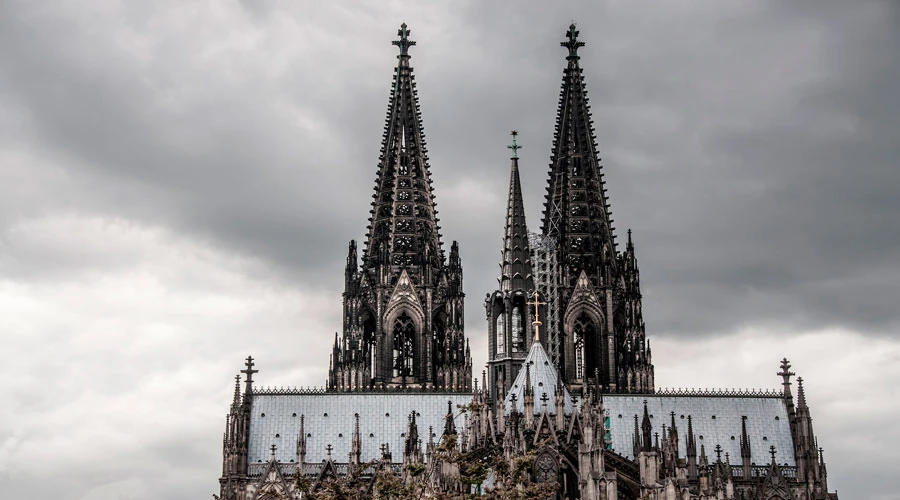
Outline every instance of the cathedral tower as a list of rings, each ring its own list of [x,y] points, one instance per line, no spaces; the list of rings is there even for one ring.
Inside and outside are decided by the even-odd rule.
[[[419,105],[409,52],[415,42],[409,39],[409,31],[403,23],[394,43],[400,50],[392,84],[366,243],[359,261],[355,240],[350,242],[345,273],[343,335],[335,338],[328,381],[330,390],[363,390],[375,388],[436,388],[454,391],[468,391],[471,384],[471,361],[468,344],[464,334],[462,271],[457,242],[453,242],[448,260],[443,250]]]
[[[561,352],[558,363],[566,381],[576,388],[592,381],[601,385],[605,392],[653,392],[653,371],[641,316],[637,265],[631,240],[624,255],[617,252],[613,223],[607,198],[578,50],[585,43],[578,40],[578,32],[572,24],[562,45],[568,49],[557,115],[541,236],[554,242],[559,265],[558,296],[549,299],[558,301],[560,313],[557,328],[564,334],[559,337],[560,346],[550,346],[551,350]]]
[[[489,388],[491,400],[495,402],[503,398],[516,378],[533,340],[532,322],[527,305],[528,297],[535,291],[529,246],[529,234],[527,230],[519,171],[518,152],[521,147],[516,143],[517,131],[512,131],[513,144],[508,148],[512,149],[509,190],[500,267],[499,288],[486,297],[485,304],[488,326],[488,354]]]

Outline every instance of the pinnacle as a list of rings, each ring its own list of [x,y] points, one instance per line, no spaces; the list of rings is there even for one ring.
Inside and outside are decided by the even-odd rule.
[[[508,147],[514,152],[511,158],[509,194],[504,233],[504,243],[502,253],[500,287],[502,291],[527,290],[533,289],[528,232],[526,224],[523,198],[518,166],[518,151],[522,146],[516,143],[517,131],[513,130],[511,134],[513,138],[513,144]]]

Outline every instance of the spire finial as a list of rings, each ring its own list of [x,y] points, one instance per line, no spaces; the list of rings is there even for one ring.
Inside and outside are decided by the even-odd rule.
[[[392,41],[392,44],[398,46],[400,49],[400,53],[399,57],[409,57],[408,51],[409,47],[416,45],[416,42],[408,38],[410,31],[407,27],[407,23],[403,22],[400,27],[398,31],[399,40]]]
[[[534,342],[540,342],[540,337],[539,333],[540,327],[542,323],[539,319],[539,306],[548,304],[545,302],[540,301],[539,293],[536,289],[533,294],[534,300],[533,302],[528,302],[527,305],[533,305],[535,309],[535,318],[532,324],[534,327]]]
[[[790,377],[796,374],[790,371],[791,365],[786,357],[782,359],[780,366],[781,370],[776,375],[783,377],[783,382],[784,394],[787,396],[790,392],[790,384],[791,386]]]
[[[277,448],[275,444],[272,444],[270,448],[271,454],[271,458],[275,459],[275,456]]]
[[[511,131],[512,140],[512,144],[506,147],[512,150],[512,155],[511,159],[518,159],[518,151],[524,147],[517,144],[516,139],[518,132],[516,129]]]
[[[769,452],[772,458],[772,463],[775,463],[776,448],[773,444],[772,446],[770,446]]]
[[[570,26],[566,35],[568,40],[561,42],[561,46],[565,47],[569,50],[569,54],[568,58],[578,58],[577,51],[579,48],[585,45],[585,43],[577,39],[579,33],[574,22]]]
[[[245,393],[250,394],[252,390],[252,375],[259,372],[257,371],[259,370],[253,369],[254,363],[252,356],[248,356],[245,363],[246,369],[240,371],[246,375],[245,380],[246,384]]]

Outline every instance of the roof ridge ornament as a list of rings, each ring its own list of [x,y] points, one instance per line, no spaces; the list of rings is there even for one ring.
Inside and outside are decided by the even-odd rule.
[[[400,38],[399,40],[392,41],[392,44],[398,46],[400,49],[400,55],[397,57],[409,57],[408,51],[409,47],[416,45],[415,41],[409,39],[408,37],[411,31],[407,28],[407,24],[403,22],[400,27],[397,34]]]
[[[577,50],[586,44],[584,42],[577,39],[579,33],[574,22],[569,27],[569,29],[566,34],[568,40],[561,42],[560,45],[567,48],[569,52],[567,59],[578,59]]]
[[[528,302],[527,305],[533,305],[535,309],[535,318],[532,324],[534,328],[534,343],[540,343],[540,337],[539,333],[540,327],[542,323],[539,319],[539,306],[548,304],[545,302],[540,301],[539,293],[536,289],[533,294],[534,300],[533,302]]]

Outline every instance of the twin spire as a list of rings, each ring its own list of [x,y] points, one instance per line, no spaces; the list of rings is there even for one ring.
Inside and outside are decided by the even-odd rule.
[[[412,274],[424,277],[439,275],[445,262],[437,216],[420,109],[412,67],[409,63],[409,48],[415,45],[415,41],[409,39],[410,31],[404,22],[398,31],[399,40],[392,41],[400,50],[391,89],[381,149],[373,203],[368,228],[368,236],[363,255],[364,267],[380,274],[382,279],[387,275],[394,275],[402,268],[409,268]]]
[[[577,52],[585,43],[578,40],[578,32],[573,24],[569,27],[566,40],[560,44],[569,50],[560,93],[542,227],[542,235],[556,239],[558,250],[558,261],[570,263],[564,273],[563,286],[573,288],[582,270],[595,286],[601,286],[617,274],[616,251],[611,215],[607,201],[586,88]]]

